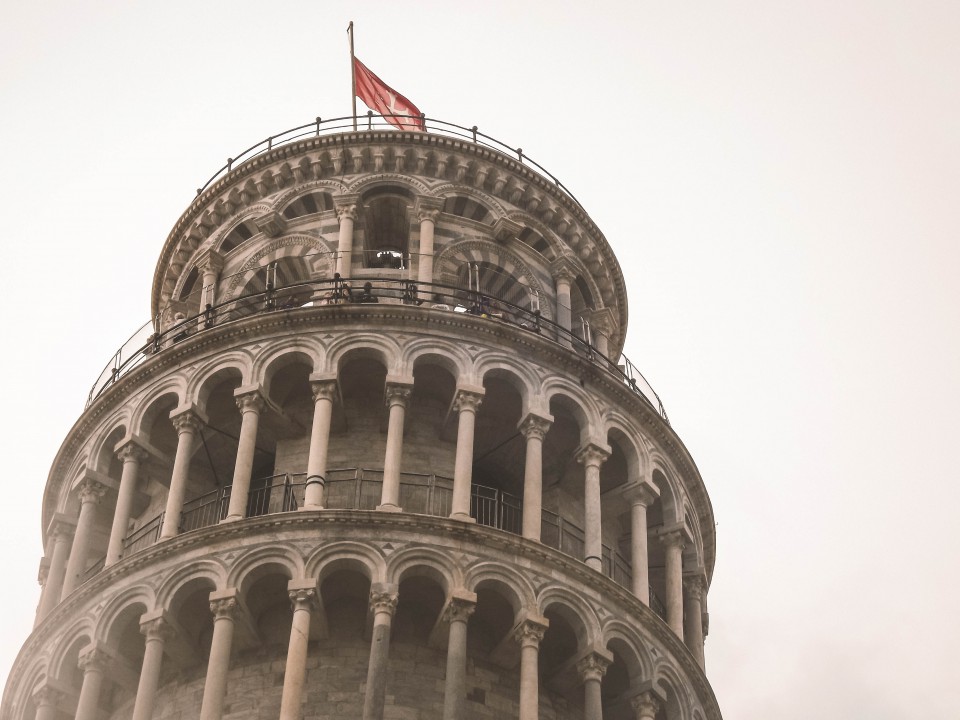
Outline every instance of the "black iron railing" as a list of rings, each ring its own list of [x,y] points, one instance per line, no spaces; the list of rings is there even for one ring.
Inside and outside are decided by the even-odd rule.
[[[312,122],[279,132],[241,151],[226,161],[197,191],[197,196],[217,180],[251,159],[287,144],[323,135],[354,132],[354,124],[359,132],[378,130],[398,132],[386,119],[400,116],[375,114],[371,111],[363,116],[346,116],[323,120],[319,116]],[[426,132],[464,140],[496,150],[533,169],[559,189],[583,210],[578,200],[562,182],[543,167],[525,154],[521,148],[515,148],[480,131],[477,126],[468,127],[433,118],[424,117]],[[420,131],[404,131],[404,135],[420,136]],[[346,156],[342,161],[347,164],[353,160]]]
[[[325,507],[329,509],[375,510],[381,498],[383,470],[359,468],[330,469],[326,476]],[[418,473],[400,473],[400,505],[405,513],[447,517],[451,511],[453,479],[442,475]],[[302,506],[307,473],[277,475],[254,481],[248,494],[247,517],[294,511]],[[471,488],[471,515],[479,524],[519,535],[522,529],[522,499],[496,488],[475,484]],[[215,525],[227,516],[231,487],[225,486],[199,496],[184,504],[179,527],[181,533]],[[541,542],[573,557],[582,558],[584,554],[584,531],[580,526],[556,513],[543,509],[541,519]],[[633,586],[630,562],[612,547],[602,545],[602,569],[604,574],[628,590]],[[158,542],[163,518],[162,513],[124,539],[124,555],[128,556]],[[662,617],[666,616],[665,606],[650,588],[651,607]],[[84,579],[91,577],[104,567],[102,562],[86,571]]]
[[[600,353],[592,343],[589,331],[586,337],[541,316],[539,309],[526,307],[461,286],[437,283],[420,285],[408,280],[381,278],[351,280],[336,277],[275,288],[269,285],[267,289],[206,307],[202,312],[180,319],[159,333],[149,324],[143,326],[115,353],[91,389],[87,401],[87,407],[108,387],[147,359],[205,330],[225,325],[260,313],[282,311],[295,312],[324,308],[385,304],[402,305],[430,312],[464,312],[495,322],[511,325],[561,343],[592,363],[615,376],[654,407],[660,416],[669,422],[660,398],[630,360],[623,355],[615,361]]]

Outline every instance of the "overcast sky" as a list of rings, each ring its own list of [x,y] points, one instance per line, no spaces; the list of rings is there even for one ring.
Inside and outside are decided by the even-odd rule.
[[[0,683],[31,627],[38,594],[41,494],[54,454],[84,405],[90,385],[117,346],[147,318],[154,264],[171,227],[202,184],[231,154],[285,128],[351,110],[346,23],[356,21],[357,55],[431,117],[474,126],[533,157],[571,188],[606,235],[623,265],[631,307],[626,353],[654,385],[703,474],[717,518],[717,563],[709,598],[708,675],[728,720],[955,719],[960,711],[960,628],[956,599],[960,561],[958,448],[960,393],[960,2],[841,0],[706,2],[280,2],[72,2],[49,0],[6,7],[0,33],[0,201],[6,285],[2,309],[3,451],[6,493],[0,512],[4,593],[0,594]]]

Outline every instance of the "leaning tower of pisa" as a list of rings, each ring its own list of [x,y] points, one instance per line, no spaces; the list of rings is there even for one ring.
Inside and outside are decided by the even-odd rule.
[[[703,480],[652,389],[621,351],[627,326],[627,287],[605,236],[562,183],[523,154],[470,128],[427,120],[427,132],[398,131],[369,115],[355,131],[351,119],[312,123],[272,136],[218,170],[176,222],[162,246],[151,289],[151,321],[112,358],[55,458],[43,492],[41,594],[34,627],[18,656],[3,695],[2,720],[334,720],[503,720],[720,720],[720,711],[705,675],[703,647],[715,546],[713,513]]]

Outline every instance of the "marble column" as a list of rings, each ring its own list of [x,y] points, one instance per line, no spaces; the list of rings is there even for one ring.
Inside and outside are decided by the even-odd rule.
[[[178,434],[178,441],[173,470],[166,505],[160,539],[175,537],[179,532],[180,519],[189,475],[189,468],[195,437],[201,426],[201,417],[190,405],[173,411],[170,415],[171,421]]]
[[[467,628],[469,617],[475,612],[477,595],[464,590],[454,592],[445,610],[445,618],[449,624],[449,628],[445,682],[443,720],[461,720],[465,714],[467,650]]]
[[[387,511],[399,511],[400,473],[403,439],[403,432],[405,409],[412,391],[413,384],[387,381],[386,388],[386,403],[389,409],[389,414],[383,475],[381,502],[377,509]]]
[[[584,720],[603,720],[601,685],[602,679],[613,658],[609,652],[597,649],[589,653],[579,660],[577,664],[577,670],[583,682],[584,688]]]
[[[624,488],[623,497],[630,506],[631,510],[631,564],[633,593],[646,605],[650,605],[649,582],[649,570],[647,514],[647,508],[656,500],[658,493],[654,485],[645,483],[635,483]]]
[[[357,215],[357,206],[355,201],[337,203],[336,210],[340,224],[338,240],[338,252],[336,266],[336,271],[342,278],[346,279],[350,277],[352,262],[352,253],[354,226]]]
[[[556,316],[559,327],[566,332],[559,335],[558,339],[560,343],[570,347],[571,343],[569,334],[572,326],[571,309],[571,284],[577,275],[575,266],[568,258],[562,257],[553,263],[551,267],[556,289]]]
[[[396,584],[377,583],[371,588],[370,599],[370,608],[373,615],[373,624],[362,718],[366,720],[382,720],[383,716],[389,657],[389,647],[392,618],[396,609],[398,596]]]
[[[600,483],[600,466],[609,457],[610,451],[595,444],[586,444],[576,453],[576,460],[584,466],[585,472],[584,501],[584,562],[593,569],[602,572],[602,537]]]
[[[539,646],[549,625],[549,621],[542,617],[527,617],[514,631],[514,636],[521,648],[520,675],[519,720],[538,720],[539,712],[539,697],[538,668]]]
[[[61,599],[67,597],[80,582],[80,577],[86,567],[89,551],[89,547],[95,519],[96,508],[106,491],[106,487],[99,482],[91,479],[86,479],[81,482],[77,490],[80,502],[80,510],[72,546],[66,568]]]
[[[105,562],[105,567],[109,567],[120,559],[123,553],[123,542],[129,524],[137,483],[140,466],[147,459],[148,453],[131,439],[127,439],[117,446],[117,456],[122,462],[121,478],[117,498]]]
[[[236,589],[230,588],[225,590],[211,592],[209,598],[211,611],[214,617],[214,624],[199,720],[221,720],[224,699],[226,694],[227,680],[233,643],[235,616],[238,594]]]
[[[238,520],[246,517],[257,439],[260,414],[265,405],[265,400],[258,385],[237,388],[234,392],[236,404],[242,415],[236,460],[227,514],[223,521],[225,522]]]
[[[685,642],[701,669],[704,669],[704,641],[702,611],[702,600],[706,584],[702,573],[687,578],[684,584],[686,593],[686,610],[685,614],[686,622],[684,637]]]
[[[58,706],[62,699],[64,694],[60,691],[48,686],[43,686],[34,692],[32,696],[33,702],[36,709],[35,720],[56,720],[58,713]]]
[[[638,695],[631,699],[631,705],[634,712],[635,720],[655,720],[655,718],[660,706],[656,696],[649,690]]]
[[[525,455],[523,504],[522,517],[522,537],[540,542],[541,538],[542,516],[542,446],[543,440],[552,423],[552,418],[530,413],[517,425],[526,442]]]
[[[314,412],[307,468],[307,477],[304,495],[304,510],[315,510],[324,508],[324,501],[329,443],[333,406],[337,391],[336,377],[323,374],[312,374],[310,380],[314,403]]]
[[[454,480],[451,505],[451,518],[471,522],[475,521],[470,514],[470,501],[476,413],[482,401],[484,392],[482,387],[465,389],[457,389],[453,407],[458,413],[458,428],[454,472]]]
[[[145,647],[136,696],[131,720],[152,720],[154,709],[157,689],[159,685],[165,641],[174,635],[172,628],[166,619],[162,610],[143,615],[140,622],[140,629],[145,638]]]
[[[95,720],[99,714],[99,701],[104,674],[109,658],[104,651],[94,646],[88,646],[81,651],[78,661],[78,665],[83,672],[83,679],[75,716],[75,720]]]
[[[280,720],[300,720],[302,712],[303,691],[306,679],[306,665],[311,618],[311,614],[317,603],[317,588],[315,580],[291,580],[288,584],[288,591],[293,607],[293,617],[288,648],[279,716]]]
[[[664,546],[667,623],[680,639],[684,638],[683,617],[682,560],[682,552],[685,546],[685,540],[683,531],[678,529],[660,535],[660,539]]]
[[[52,545],[50,565],[37,614],[37,622],[42,621],[59,602],[61,597],[66,571],[66,567],[75,530],[76,521],[58,513],[51,522],[48,532],[48,545]]]
[[[420,222],[419,243],[419,252],[417,260],[417,280],[419,285],[428,286],[433,283],[434,240],[435,230],[435,223],[442,207],[442,199],[420,197],[417,202],[416,213]]]
[[[224,263],[223,256],[219,253],[213,250],[207,250],[199,259],[196,266],[202,275],[202,295],[200,305],[201,311],[208,305],[216,305],[216,291],[219,274],[223,267]]]

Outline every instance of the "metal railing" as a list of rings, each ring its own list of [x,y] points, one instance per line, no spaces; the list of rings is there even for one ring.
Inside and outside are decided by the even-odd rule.
[[[402,117],[394,115],[377,115],[371,111],[363,116],[345,116],[324,120],[318,117],[313,121],[272,135],[229,158],[197,191],[197,196],[217,180],[249,160],[287,144],[323,135],[384,130],[409,135],[419,135],[420,131],[397,131],[386,118]],[[525,154],[521,148],[515,148],[480,131],[477,126],[468,127],[438,119],[422,116],[426,132],[469,141],[503,153],[534,170],[562,191],[583,210],[582,206],[570,190],[552,174]],[[352,158],[347,157],[343,162],[350,162]],[[359,129],[354,131],[355,121]]]
[[[324,506],[328,509],[375,510],[380,501],[383,471],[378,469],[342,468],[329,470],[326,477]],[[453,479],[442,475],[403,472],[400,478],[400,505],[405,513],[447,517],[451,511]],[[302,505],[307,473],[271,475],[253,482],[248,497],[246,517],[252,517],[294,511]],[[519,535],[522,529],[522,498],[495,488],[473,483],[471,490],[471,515],[478,524]],[[201,495],[184,504],[179,525],[181,534],[215,525],[227,516],[231,487],[226,486]],[[541,542],[573,557],[582,558],[584,554],[584,531],[580,526],[554,512],[541,510]],[[630,562],[612,547],[603,544],[601,566],[604,574],[626,589],[633,587]],[[162,513],[124,539],[124,557],[158,543],[163,520]],[[665,606],[650,587],[650,606],[661,617],[666,618]],[[85,572],[83,580],[90,578],[103,568],[103,560]]]
[[[149,324],[137,331],[113,356],[91,389],[87,401],[88,407],[105,389],[150,357],[171,347],[204,330],[225,325],[259,313],[279,311],[303,311],[314,308],[372,304],[395,304],[437,312],[451,311],[467,313],[493,321],[509,324],[558,342],[615,376],[651,405],[665,421],[669,420],[660,398],[636,367],[624,354],[617,361],[606,357],[587,339],[553,321],[544,319],[537,308],[530,308],[462,286],[438,283],[420,284],[407,280],[380,278],[351,280],[337,276],[275,288],[268,284],[267,289],[206,307],[203,311],[177,321],[173,326],[145,337]]]

